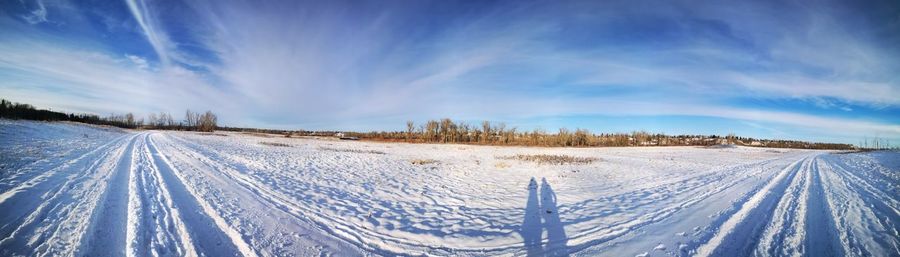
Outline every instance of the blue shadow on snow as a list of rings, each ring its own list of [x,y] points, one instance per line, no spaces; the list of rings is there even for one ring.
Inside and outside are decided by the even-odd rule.
[[[528,187],[529,194],[525,210],[525,214],[520,233],[524,240],[524,245],[527,256],[568,256],[567,243],[568,239],[565,233],[564,226],[559,217],[556,195],[549,183],[543,178],[540,188],[540,201],[538,197],[538,186],[535,178],[531,178]],[[543,233],[545,229],[547,233],[547,240],[545,244],[543,241]]]

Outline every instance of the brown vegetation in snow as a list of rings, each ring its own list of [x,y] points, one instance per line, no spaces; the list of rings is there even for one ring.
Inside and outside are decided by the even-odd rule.
[[[291,145],[283,143],[271,142],[259,142],[259,144],[270,146],[281,147],[291,147]]]
[[[422,165],[435,164],[439,162],[437,160],[429,159],[416,159],[409,161],[412,163],[410,164],[418,165]]]
[[[540,154],[532,155],[518,154],[520,155],[511,156],[497,157],[498,159],[515,160],[534,162],[540,164],[562,165],[563,164],[589,164],[595,161],[598,161],[599,159],[591,157],[580,157],[565,155],[556,155]]]
[[[540,129],[528,130],[520,130],[515,127],[508,127],[503,123],[493,123],[485,120],[476,126],[463,122],[455,122],[447,118],[439,120],[430,120],[419,126],[411,121],[406,122],[405,131],[387,132],[388,131],[360,133],[356,132],[345,132],[340,134],[367,140],[395,142],[426,143],[445,143],[493,145],[532,146],[555,147],[599,147],[622,146],[697,146],[734,145],[781,148],[824,149],[852,149],[853,145],[845,144],[819,143],[785,140],[768,140],[740,137],[730,134],[726,136],[712,135],[670,135],[640,131],[629,133],[593,133],[586,129],[571,130],[562,128],[555,132],[550,132]]]
[[[360,153],[373,154],[385,154],[385,152],[374,150],[351,149],[344,149],[334,148],[324,147],[320,147],[319,149],[327,151],[338,152]]]

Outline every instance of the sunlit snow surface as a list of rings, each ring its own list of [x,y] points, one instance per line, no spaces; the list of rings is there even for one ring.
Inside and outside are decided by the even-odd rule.
[[[570,148],[504,147],[357,142],[217,132],[213,135],[187,132],[130,131],[73,124],[0,120],[0,255],[106,256],[199,255],[213,256],[424,255],[477,256],[490,255],[571,256],[900,256],[900,155],[896,152],[841,154],[819,151],[735,147]],[[599,158],[591,164],[549,165],[500,158],[520,154],[556,154]],[[287,144],[279,147],[259,142]]]

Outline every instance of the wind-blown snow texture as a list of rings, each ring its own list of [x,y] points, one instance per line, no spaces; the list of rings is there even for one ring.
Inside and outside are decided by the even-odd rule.
[[[193,256],[441,255],[466,256],[499,255],[558,256],[900,256],[900,153],[880,152],[845,154],[787,149],[666,147],[646,148],[533,148],[352,142],[260,136],[236,133],[205,134],[186,132],[130,131],[74,124],[0,120],[0,256],[143,256],[164,255]],[[594,163],[574,165],[546,165],[501,158],[518,154],[559,154],[599,158]],[[414,164],[412,160],[437,160],[432,163]],[[287,144],[277,146],[260,142]]]

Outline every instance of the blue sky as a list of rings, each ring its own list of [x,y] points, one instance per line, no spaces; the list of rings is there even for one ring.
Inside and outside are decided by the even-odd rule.
[[[878,137],[900,142],[900,5],[895,1],[397,1],[91,1],[11,0],[0,3],[0,97],[71,112],[144,114],[165,111],[180,116],[186,108],[216,111],[224,125],[295,129],[401,130],[406,120],[420,121],[444,117],[473,122],[484,120],[501,121],[521,129],[586,128],[598,133],[640,130],[669,133],[736,134],[755,137],[857,143],[865,137]]]

